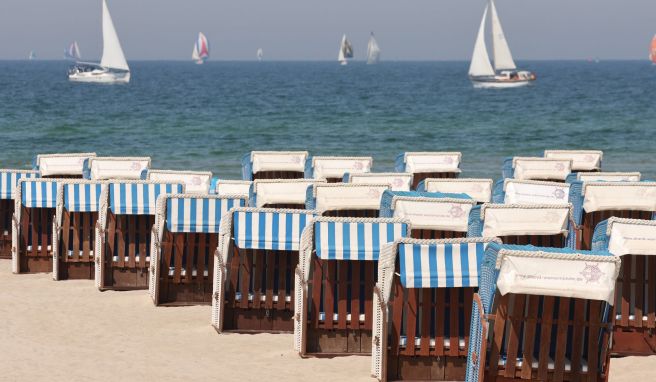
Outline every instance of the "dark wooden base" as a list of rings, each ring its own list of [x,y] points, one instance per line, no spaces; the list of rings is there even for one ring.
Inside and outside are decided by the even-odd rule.
[[[0,259],[11,259],[12,233],[11,219],[14,213],[14,200],[2,199],[0,201]]]
[[[107,266],[103,275],[104,279],[102,285],[104,290],[139,290],[148,289],[149,277],[148,268],[120,268]]]
[[[269,204],[266,204],[262,207],[265,208],[286,209],[305,209],[305,204],[284,203],[273,203]]]
[[[64,262],[60,261],[58,267],[58,280],[94,280],[95,272],[94,262]]]
[[[531,378],[529,379],[524,379],[519,376],[514,377],[496,376],[492,376],[487,373],[484,376],[484,382],[514,382],[537,381],[556,381],[555,374],[553,371],[548,371],[546,379],[538,379],[535,369]],[[565,372],[561,380],[565,382],[585,381],[598,382],[608,382],[608,374],[600,375],[598,374],[590,376],[586,373],[583,373],[579,375],[574,375],[568,372]]]
[[[38,273],[51,273],[53,268],[52,265],[52,255],[50,252],[48,257],[38,257],[28,256],[23,252],[19,257],[19,273],[31,274]]]
[[[170,281],[166,283],[159,283],[162,287],[159,293],[159,301],[158,305],[163,306],[178,306],[201,305],[211,305],[213,288],[212,283],[209,278],[200,282],[196,282],[180,284],[176,284]]]
[[[252,333],[261,332],[284,333],[290,333],[294,331],[293,311],[289,310],[265,309],[247,309],[231,307],[226,306],[225,310],[223,326],[223,331]]]
[[[311,356],[335,356],[360,354],[364,355],[371,354],[372,346],[372,330],[353,329],[318,329],[308,328],[307,339],[306,355]]]
[[[343,178],[326,178],[326,182],[329,183],[343,183]]]
[[[260,171],[260,172],[253,174],[253,180],[262,179],[300,179],[304,178],[304,172],[290,171]]]
[[[389,355],[387,362],[387,381],[403,380],[426,381],[461,381],[465,379],[467,359],[465,357],[437,356],[424,357],[412,356],[393,356]]]
[[[642,328],[624,329],[616,326],[613,335],[613,342],[611,350],[611,355],[622,356],[645,356],[656,355],[656,335],[653,330]]]
[[[443,239],[462,238],[466,237],[467,233],[465,232],[445,231],[441,230],[423,229],[413,229],[411,233],[411,238],[422,239]]]
[[[338,217],[351,217],[355,218],[360,217],[371,218],[375,218],[379,217],[379,210],[332,210],[323,212],[323,216]]]
[[[10,231],[8,235],[4,235],[1,231],[0,234],[0,259],[11,259],[12,257],[11,252],[12,242],[11,233]]]
[[[419,183],[424,180],[430,178],[436,178],[445,179],[443,178],[453,179],[458,177],[460,173],[454,172],[425,172],[423,173],[414,173],[413,175],[412,190],[416,190]]]

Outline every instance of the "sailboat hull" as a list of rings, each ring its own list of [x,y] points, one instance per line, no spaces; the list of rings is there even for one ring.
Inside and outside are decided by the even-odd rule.
[[[88,72],[75,72],[69,73],[69,81],[73,82],[88,83],[115,84],[126,84],[130,82],[130,72],[121,72],[103,71],[96,70]]]
[[[530,80],[521,80],[511,81],[503,80],[485,79],[481,79],[471,78],[472,83],[475,88],[516,88],[520,87],[527,86],[533,82]]]

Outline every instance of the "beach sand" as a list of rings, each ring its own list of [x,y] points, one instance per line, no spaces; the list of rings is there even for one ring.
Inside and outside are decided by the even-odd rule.
[[[209,324],[210,310],[209,306],[193,307],[154,307],[146,291],[120,292],[98,292],[91,281],[52,281],[50,274],[14,275],[10,272],[10,261],[0,259],[0,380],[106,381],[112,380],[267,381],[374,381],[370,376],[370,358],[354,356],[329,359],[300,359],[292,349],[292,335],[262,334],[258,335],[218,334]],[[611,381],[656,380],[656,357],[640,358],[613,359],[611,366]]]

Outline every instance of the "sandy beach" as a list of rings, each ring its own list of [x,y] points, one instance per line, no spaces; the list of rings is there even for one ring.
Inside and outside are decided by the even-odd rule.
[[[292,335],[240,335],[234,334],[218,335],[209,324],[210,310],[208,306],[176,308],[155,308],[145,291],[125,292],[98,292],[90,281],[51,281],[51,274],[11,275],[9,260],[0,260],[0,316],[3,322],[0,331],[0,380],[15,381],[19,380],[90,381],[121,380],[257,381],[270,380],[299,381],[374,381],[369,376],[369,357],[345,357],[333,359],[300,359],[292,349]],[[641,358],[628,357],[611,361],[611,381],[656,380],[656,357]]]

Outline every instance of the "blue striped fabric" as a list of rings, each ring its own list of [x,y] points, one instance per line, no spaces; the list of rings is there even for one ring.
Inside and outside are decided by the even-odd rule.
[[[126,182],[124,183],[113,183],[109,185],[109,207],[114,214],[131,215],[155,215],[156,211],[156,203],[157,197],[161,194],[173,194],[182,192],[184,187],[180,184],[166,183],[136,183]]]
[[[35,172],[31,172],[25,171],[26,172],[14,171],[0,171],[0,199],[13,199],[13,194],[19,179],[24,178],[39,178],[39,174]]]
[[[57,181],[30,180],[26,180],[22,182],[21,195],[21,201],[24,206],[28,208],[55,208],[56,204],[58,185]]]
[[[274,212],[270,210],[236,210],[234,214],[234,229],[233,233],[235,242],[237,247],[247,249],[290,250],[299,250],[300,244],[300,237],[305,227],[310,223],[313,213],[301,210],[293,212]]]
[[[99,204],[103,184],[97,184],[67,183],[63,184],[64,202],[64,208],[71,212],[95,212],[99,210]]]
[[[407,288],[477,287],[479,271],[488,242],[470,242],[468,243],[438,243],[426,244],[400,243],[398,248],[400,267],[400,279],[403,286]]]
[[[314,230],[316,254],[319,258],[327,260],[378,260],[380,251],[384,244],[389,243],[406,236],[408,229],[407,224],[386,222],[357,222],[335,221],[319,221],[315,223]]]
[[[220,222],[223,216],[227,214],[229,210],[235,207],[242,207],[246,204],[246,199],[224,198],[184,197],[173,196],[168,198],[166,202],[166,218],[167,229],[172,232],[213,233],[218,233],[220,228]]]

